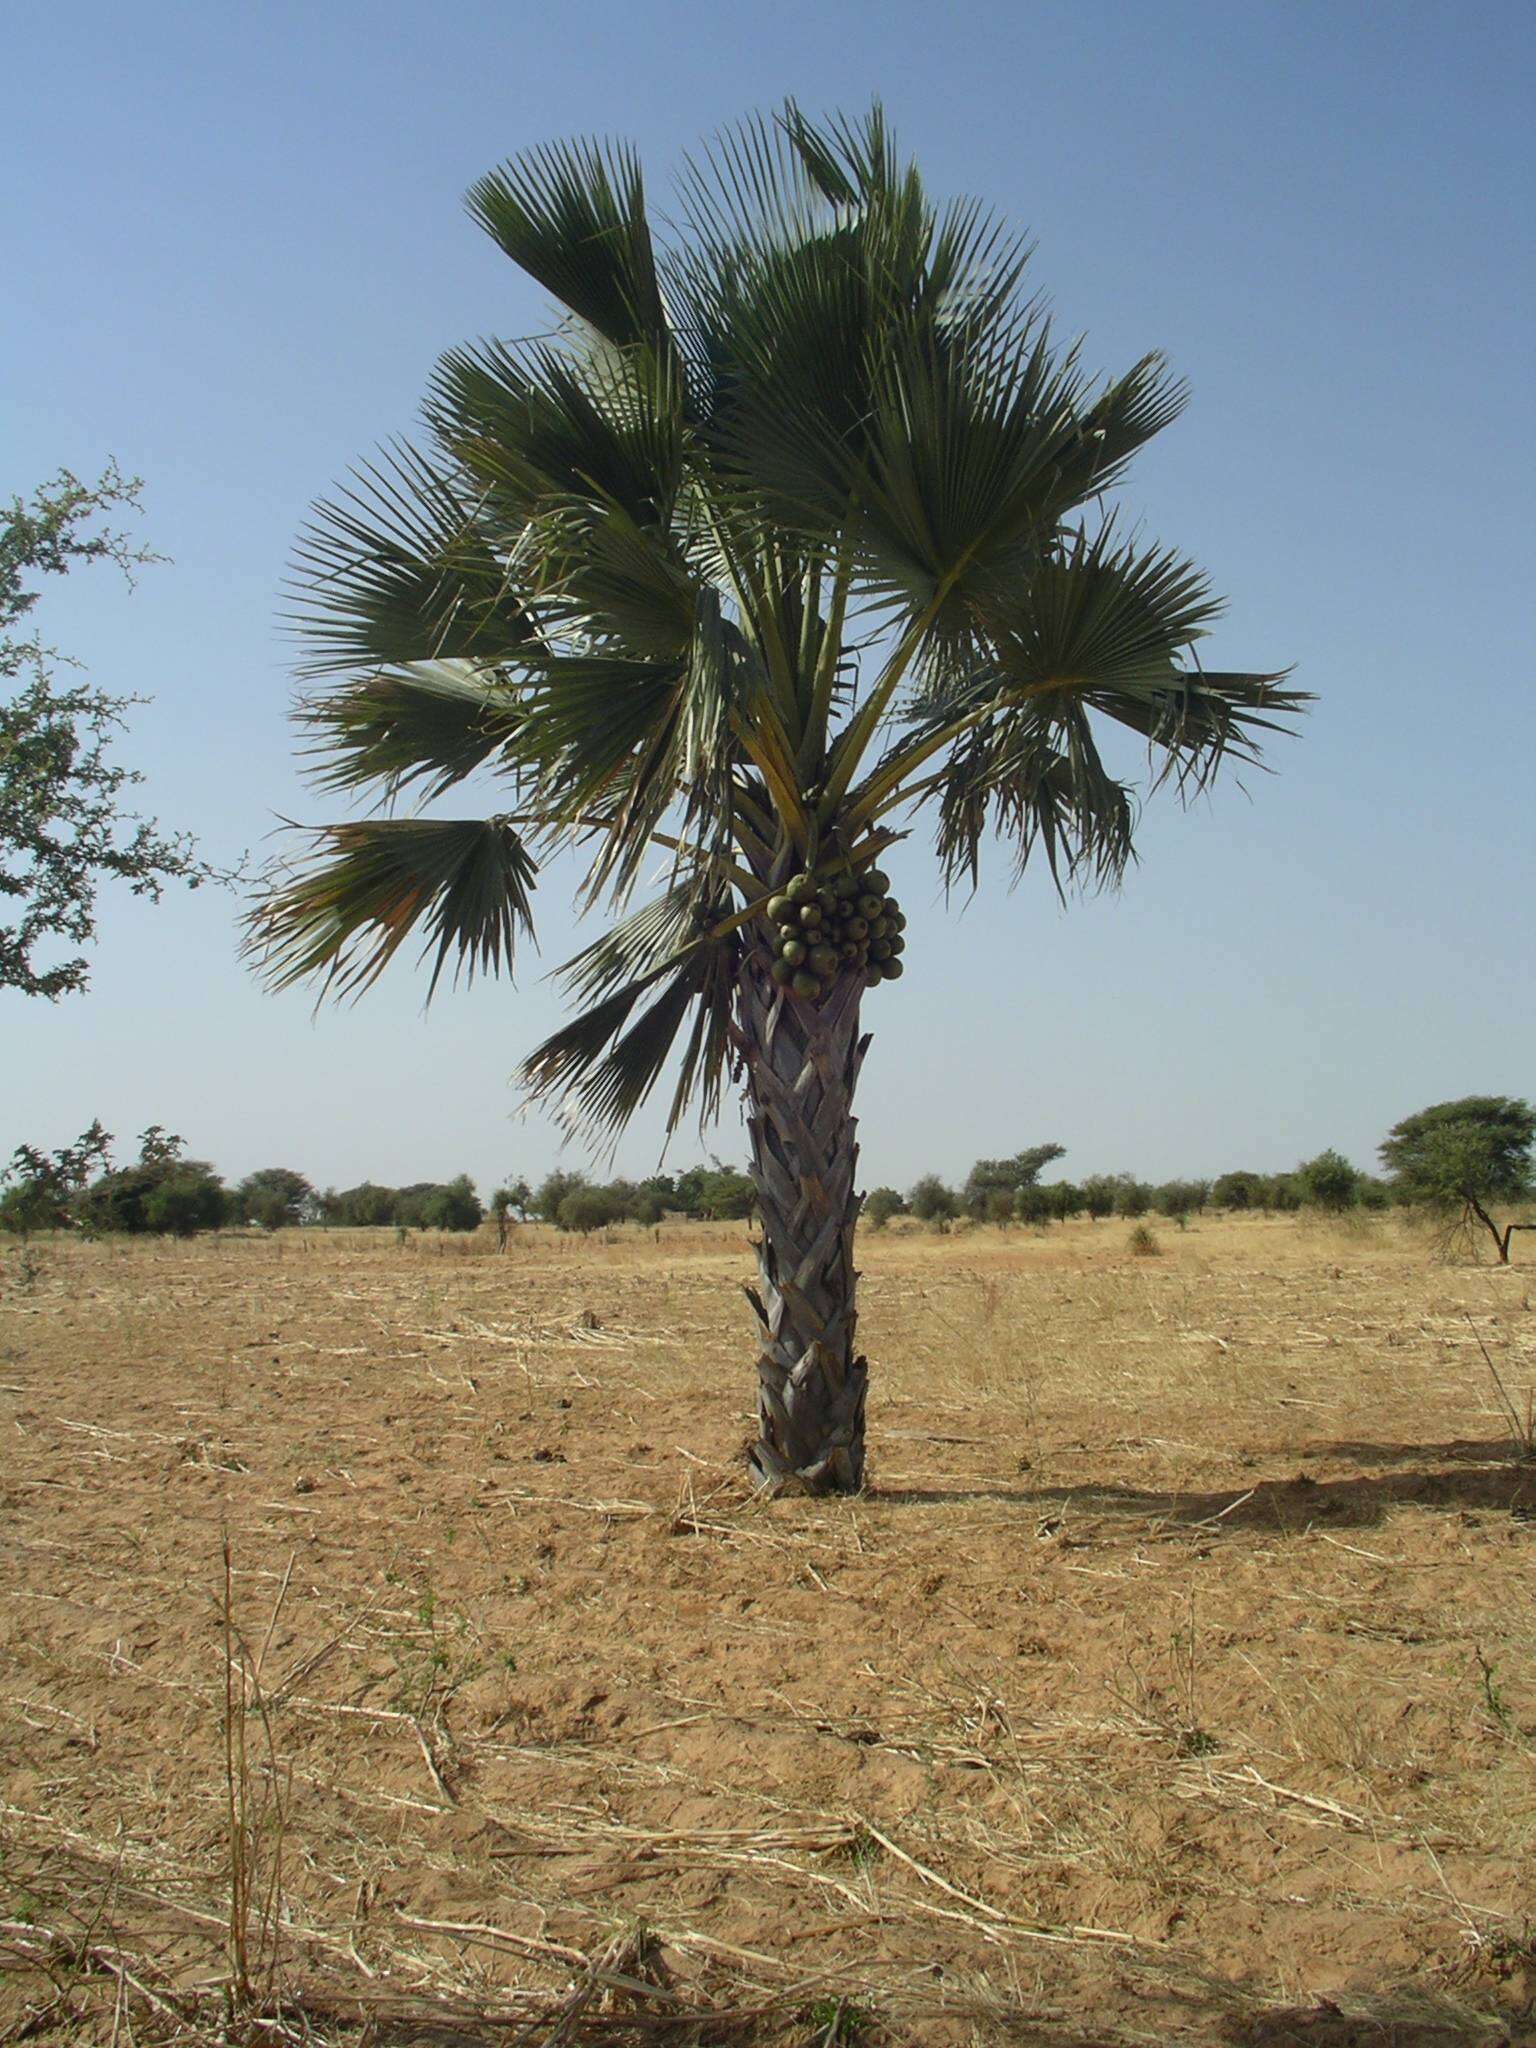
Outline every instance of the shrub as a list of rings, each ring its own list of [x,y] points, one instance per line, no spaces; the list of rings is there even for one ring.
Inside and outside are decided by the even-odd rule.
[[[1050,1191],[1032,1183],[1028,1183],[1018,1188],[1012,1199],[1012,1210],[1020,1221],[1038,1227],[1045,1227],[1053,1214]]]
[[[702,1176],[697,1198],[697,1212],[709,1220],[739,1220],[749,1218],[756,1204],[756,1189],[750,1177],[735,1168],[717,1166]]]
[[[306,1177],[292,1169],[268,1168],[249,1174],[238,1186],[235,1193],[243,1219],[270,1230],[297,1225],[314,1199],[314,1191]]]
[[[958,1213],[958,1203],[955,1195],[936,1175],[930,1174],[922,1177],[914,1184],[908,1196],[908,1205],[912,1213],[924,1222],[931,1223],[950,1220]]]
[[[400,1193],[398,1189],[369,1182],[365,1182],[332,1197],[329,1203],[330,1220],[340,1224],[362,1227],[379,1227],[395,1223]]]
[[[1115,1176],[1114,1214],[1121,1217],[1134,1219],[1145,1215],[1152,1204],[1153,1188],[1129,1175]]]
[[[560,1203],[555,1219],[560,1231],[588,1234],[620,1220],[621,1210],[607,1189],[594,1186],[583,1185],[566,1194]]]
[[[1129,1236],[1128,1246],[1133,1255],[1143,1257],[1160,1256],[1161,1247],[1152,1229],[1145,1223],[1138,1223]]]
[[[884,1230],[893,1216],[904,1213],[907,1205],[900,1193],[892,1188],[882,1186],[873,1190],[864,1202],[863,1213],[874,1230]]]
[[[1294,1178],[1302,1199],[1307,1204],[1335,1214],[1353,1207],[1358,1197],[1360,1172],[1337,1151],[1331,1148],[1296,1167]]]
[[[1087,1178],[1082,1185],[1083,1206],[1093,1221],[1113,1214],[1116,1206],[1117,1184],[1113,1177],[1106,1175],[1095,1175]]]
[[[558,1224],[561,1206],[567,1197],[587,1189],[591,1184],[584,1174],[555,1170],[550,1173],[541,1184],[533,1198],[533,1210],[544,1221]]]
[[[202,1229],[217,1228],[227,1220],[230,1198],[220,1177],[206,1161],[171,1159],[134,1165],[99,1177],[80,1197],[75,1210],[83,1227],[102,1234],[173,1234],[187,1237]]]
[[[1211,1191],[1209,1183],[1204,1181],[1174,1180],[1161,1185],[1153,1192],[1152,1201],[1157,1211],[1183,1226],[1190,1215],[1202,1211]]]
[[[425,1226],[440,1230],[470,1231],[479,1228],[485,1212],[476,1195],[473,1183],[467,1174],[461,1174],[451,1182],[435,1186],[422,1203],[421,1213]]]
[[[147,1230],[187,1238],[204,1230],[220,1228],[226,1217],[227,1193],[219,1177],[196,1162],[183,1162],[148,1191],[143,1204],[144,1226]]]

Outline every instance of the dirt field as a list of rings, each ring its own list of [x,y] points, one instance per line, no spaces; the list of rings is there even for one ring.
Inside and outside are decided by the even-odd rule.
[[[172,1244],[58,1244],[8,1256],[0,1316],[4,1585],[0,1605],[0,2041],[661,2042],[1369,2044],[1536,2042],[1536,1465],[1517,1460],[1484,1353],[1520,1404],[1536,1378],[1536,1271],[1444,1268],[1391,1222],[1344,1231],[1278,1218],[1158,1226],[1162,1256],[1133,1258],[1126,1225],[866,1237],[863,1335],[873,1362],[870,1493],[855,1502],[751,1501],[739,1471],[752,1391],[743,1228],[694,1226],[582,1244],[524,1230],[511,1247],[361,1233]],[[227,1661],[223,1544],[233,1562]]]

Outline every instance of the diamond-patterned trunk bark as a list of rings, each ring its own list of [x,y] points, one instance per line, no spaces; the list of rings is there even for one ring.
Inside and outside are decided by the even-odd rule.
[[[842,975],[822,1000],[806,1002],[782,991],[770,978],[771,954],[762,943],[749,945],[740,965],[737,1007],[738,1045],[746,1073],[751,1160],[760,1216],[759,1289],[747,1289],[760,1323],[758,1437],[750,1458],[759,1483],[780,1490],[798,1485],[811,1493],[854,1492],[863,1484],[867,1363],[856,1351],[854,1239],[859,1207],[853,1095],[868,1038],[859,1033],[860,975]]]

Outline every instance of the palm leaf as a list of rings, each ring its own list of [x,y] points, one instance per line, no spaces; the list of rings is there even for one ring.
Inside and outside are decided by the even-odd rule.
[[[488,505],[515,531],[544,505],[593,499],[621,509],[641,527],[665,527],[681,480],[683,411],[680,375],[672,362],[634,351],[594,361],[544,345],[515,348],[493,341],[445,353],[430,383],[426,413],[441,447],[477,479]]]
[[[663,958],[653,958],[667,913],[657,904],[630,921],[631,927],[649,924],[653,936],[642,944],[619,942],[616,933],[572,962],[562,973],[570,982],[596,989],[618,972],[625,953],[651,961],[546,1040],[524,1061],[520,1075],[531,1099],[550,1104],[569,1125],[594,1135],[619,1130],[649,1096],[667,1063],[690,1008],[697,1005],[669,1115],[668,1130],[676,1128],[692,1099],[699,1098],[704,1119],[717,1109],[729,1059],[729,1023],[739,942],[734,933],[698,932],[682,942]],[[633,1013],[651,990],[659,990],[636,1017]]]
[[[1135,806],[1131,791],[1106,772],[1082,708],[1068,705],[1052,717],[1032,707],[1003,710],[958,740],[931,795],[939,816],[936,847],[947,887],[979,881],[981,846],[994,836],[1012,848],[1015,881],[1021,878],[1036,848],[1043,854],[1059,894],[1070,880],[1108,886],[1118,881],[1132,856]]]
[[[316,675],[371,665],[470,657],[494,663],[536,641],[537,624],[510,586],[506,570],[476,519],[475,509],[454,481],[406,446],[385,461],[354,472],[354,487],[316,506],[314,520],[301,536],[295,559],[296,603],[292,617],[310,649],[303,672]]]
[[[662,342],[666,329],[639,163],[629,147],[582,141],[535,149],[513,159],[472,186],[466,200],[468,210],[508,256],[571,311],[609,341],[619,345]]]
[[[419,782],[427,799],[433,798],[512,748],[524,719],[515,689],[495,673],[486,673],[463,664],[439,662],[381,672],[305,700],[296,717],[312,736],[307,750],[319,763],[312,777],[318,788],[339,792],[377,784],[388,797]]]
[[[466,978],[511,966],[518,929],[532,936],[530,892],[537,869],[517,833],[502,817],[484,821],[376,820],[315,829],[310,862],[270,892],[247,919],[247,951],[259,960],[264,977],[275,991],[312,976],[321,977],[321,995],[356,996],[372,985],[414,928],[424,930],[423,959],[433,956],[428,1001],[450,957]]]

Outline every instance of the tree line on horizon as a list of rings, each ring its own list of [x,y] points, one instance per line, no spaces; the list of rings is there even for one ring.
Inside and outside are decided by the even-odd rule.
[[[716,1160],[677,1172],[599,1182],[578,1171],[551,1170],[536,1187],[520,1176],[495,1189],[486,1205],[467,1172],[446,1181],[317,1190],[303,1173],[284,1167],[261,1168],[230,1187],[209,1162],[186,1157],[184,1139],[156,1124],[140,1135],[137,1161],[114,1168],[111,1136],[97,1121],[72,1144],[49,1154],[22,1144],[0,1177],[0,1229],[22,1237],[46,1229],[79,1229],[89,1234],[191,1234],[224,1228],[361,1227],[468,1232],[492,1217],[504,1246],[512,1223],[543,1222],[579,1235],[630,1222],[651,1228],[666,1220],[746,1220],[755,1212],[755,1185],[744,1171]],[[1235,1168],[1212,1179],[1143,1180],[1128,1171],[1044,1182],[1040,1175],[1066,1155],[1057,1142],[1028,1147],[1007,1158],[977,1160],[958,1187],[929,1172],[903,1191],[878,1185],[863,1200],[862,1215],[875,1231],[906,1215],[937,1231],[958,1223],[1044,1227],[1078,1217],[1139,1219],[1155,1213],[1182,1226],[1203,1211],[1285,1213],[1308,1209],[1335,1214],[1400,1205],[1431,1208],[1464,1228],[1485,1228],[1506,1263],[1513,1231],[1536,1227],[1520,1219],[1498,1223],[1490,1210],[1532,1200],[1536,1109],[1517,1098],[1471,1097],[1429,1108],[1399,1122],[1379,1149],[1386,1176],[1368,1175],[1331,1147],[1282,1174]]]

